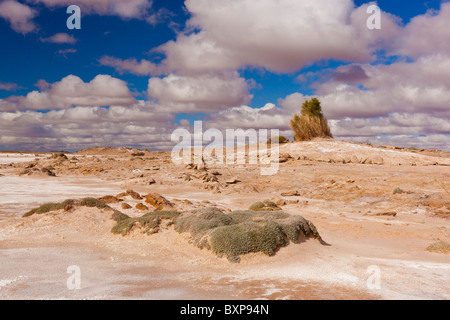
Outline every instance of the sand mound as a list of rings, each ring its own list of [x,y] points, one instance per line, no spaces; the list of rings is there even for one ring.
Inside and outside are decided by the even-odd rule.
[[[440,151],[428,152],[424,150],[408,149],[386,146],[375,147],[371,145],[352,143],[344,141],[329,139],[319,139],[312,141],[291,143],[285,144],[280,146],[280,155],[288,154],[293,158],[299,160],[309,160],[332,163],[342,163],[382,165],[450,165],[450,153]]]
[[[101,200],[93,198],[86,198],[78,200],[69,199],[59,203],[47,203],[26,213],[22,217],[27,217],[37,214],[43,214],[56,211],[67,212],[80,207],[87,207],[107,210],[112,212],[111,219],[117,223],[110,231],[114,234],[127,235],[134,231],[150,235],[160,232],[163,220],[165,228],[172,225],[178,233],[189,233],[191,239],[197,247],[210,250],[221,258],[224,254],[230,262],[240,262],[240,256],[252,252],[261,252],[270,256],[274,255],[280,247],[287,246],[290,242],[298,244],[306,238],[314,238],[322,241],[316,227],[309,221],[300,216],[292,216],[282,211],[234,211],[228,214],[215,207],[184,212],[170,211],[161,211],[149,212],[139,217],[131,217],[110,207]]]

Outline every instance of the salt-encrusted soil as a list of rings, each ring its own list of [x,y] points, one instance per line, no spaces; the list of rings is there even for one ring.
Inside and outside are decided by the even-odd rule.
[[[197,170],[191,166],[173,164],[170,152],[151,152],[129,149],[97,148],[66,155],[67,159],[49,154],[0,154],[0,299],[56,299],[65,298],[86,299],[135,298],[170,299],[450,299],[450,256],[444,252],[427,251],[427,246],[440,241],[450,243],[450,154],[445,152],[400,149],[392,147],[376,147],[333,140],[318,140],[310,142],[280,145],[280,165],[277,175],[263,176],[258,165],[221,165],[207,162],[207,170]],[[67,212],[59,211],[22,218],[23,213],[46,202],[89,197],[117,196],[131,189],[140,194],[158,193],[168,199],[178,211],[216,206],[225,211],[247,209],[253,202],[269,199],[274,201],[290,214],[302,216],[314,223],[327,245],[312,239],[282,248],[272,258],[256,252],[243,256],[239,264],[234,264],[192,244],[186,234],[179,234],[169,226],[151,236],[135,231],[125,237],[109,232],[114,224],[110,212],[101,209],[81,207]],[[133,218],[155,209],[142,199],[135,199],[129,195],[120,195],[120,202],[108,204]],[[81,271],[81,290],[68,290],[66,283],[68,278],[67,267],[77,265]],[[372,289],[374,271],[380,270],[380,288]],[[148,211],[136,209],[137,204],[147,205]],[[122,209],[122,203],[130,204],[131,209]],[[56,175],[49,176],[46,167]]]

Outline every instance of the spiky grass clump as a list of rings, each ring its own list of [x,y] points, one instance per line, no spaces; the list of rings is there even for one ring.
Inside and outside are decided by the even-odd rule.
[[[333,137],[327,122],[325,118],[318,116],[312,116],[308,115],[302,116],[294,115],[294,116],[290,123],[291,129],[295,132],[294,141],[308,141],[314,138],[331,138]]]
[[[140,217],[135,218],[131,218],[124,214],[113,213],[113,218],[116,218],[117,224],[110,231],[115,234],[120,234],[124,236],[128,235],[133,228],[136,227],[142,229],[143,233],[152,234],[157,233],[162,220],[170,220],[169,223],[173,224],[174,219],[180,215],[180,213],[175,211],[161,211],[157,212],[150,212]]]
[[[296,141],[307,141],[311,140],[316,137],[323,138],[332,138],[331,130],[328,125],[327,121],[322,113],[321,105],[319,99],[314,98],[306,101],[302,106],[301,115],[294,115],[290,122],[290,126],[294,133],[295,134],[294,139]]]

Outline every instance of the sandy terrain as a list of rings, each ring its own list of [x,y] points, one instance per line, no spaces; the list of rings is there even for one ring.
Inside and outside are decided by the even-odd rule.
[[[448,253],[426,251],[428,246],[439,241],[450,242],[450,154],[445,152],[398,149],[393,147],[377,147],[332,140],[319,140],[311,142],[283,144],[280,148],[281,167],[275,176],[262,176],[258,165],[220,165],[207,162],[207,171],[201,171],[172,163],[170,153],[108,148],[85,150],[75,154],[67,154],[67,159],[43,155],[39,158],[16,154],[0,156],[0,299],[7,299],[225,299],[450,299],[450,257]],[[272,258],[260,253],[246,254],[238,265],[191,244],[187,234],[178,234],[170,225],[151,237],[136,230],[126,237],[110,233],[114,223],[108,210],[82,207],[68,212],[62,210],[24,218],[22,214],[43,203],[71,198],[114,196],[131,189],[141,194],[159,193],[172,202],[179,211],[216,206],[226,211],[246,209],[255,201],[272,199],[290,214],[302,216],[314,223],[326,244],[311,240],[281,248]],[[123,195],[123,202],[109,205],[131,216],[138,216],[148,211],[139,211],[135,206],[142,201]],[[69,290],[66,284],[68,278],[67,267],[77,265],[81,272],[81,290]],[[374,270],[379,270],[379,287],[370,287]],[[41,169],[49,167],[56,176],[51,176]],[[127,202],[133,208],[123,210],[120,205]],[[281,196],[296,190],[299,195]]]

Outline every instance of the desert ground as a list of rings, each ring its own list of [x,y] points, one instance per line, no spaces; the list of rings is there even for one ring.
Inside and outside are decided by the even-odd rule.
[[[153,152],[127,148],[95,148],[62,155],[49,153],[0,153],[0,299],[336,299],[450,299],[450,153],[436,150],[422,150],[352,143],[330,139],[319,139],[308,142],[280,144],[280,162],[278,174],[270,176],[261,175],[259,165],[218,164],[205,159],[207,167],[173,163],[170,152]],[[172,224],[162,224],[158,233],[148,234],[134,226],[126,236],[110,232],[116,223],[111,217],[111,211],[95,207],[73,207],[22,217],[26,212],[45,203],[88,197],[103,198],[109,206],[131,217],[138,217],[158,209],[143,200],[147,194],[160,194],[172,209],[181,212],[216,206],[225,213],[247,209],[256,201],[271,200],[285,212],[294,216],[300,215],[314,224],[323,241],[311,238],[282,247],[271,257],[259,251],[242,255],[239,263],[234,263],[194,244],[189,234],[176,232]],[[80,289],[70,290],[66,282],[71,275],[67,268],[74,265],[80,268]],[[244,152],[243,148],[234,151]]]

